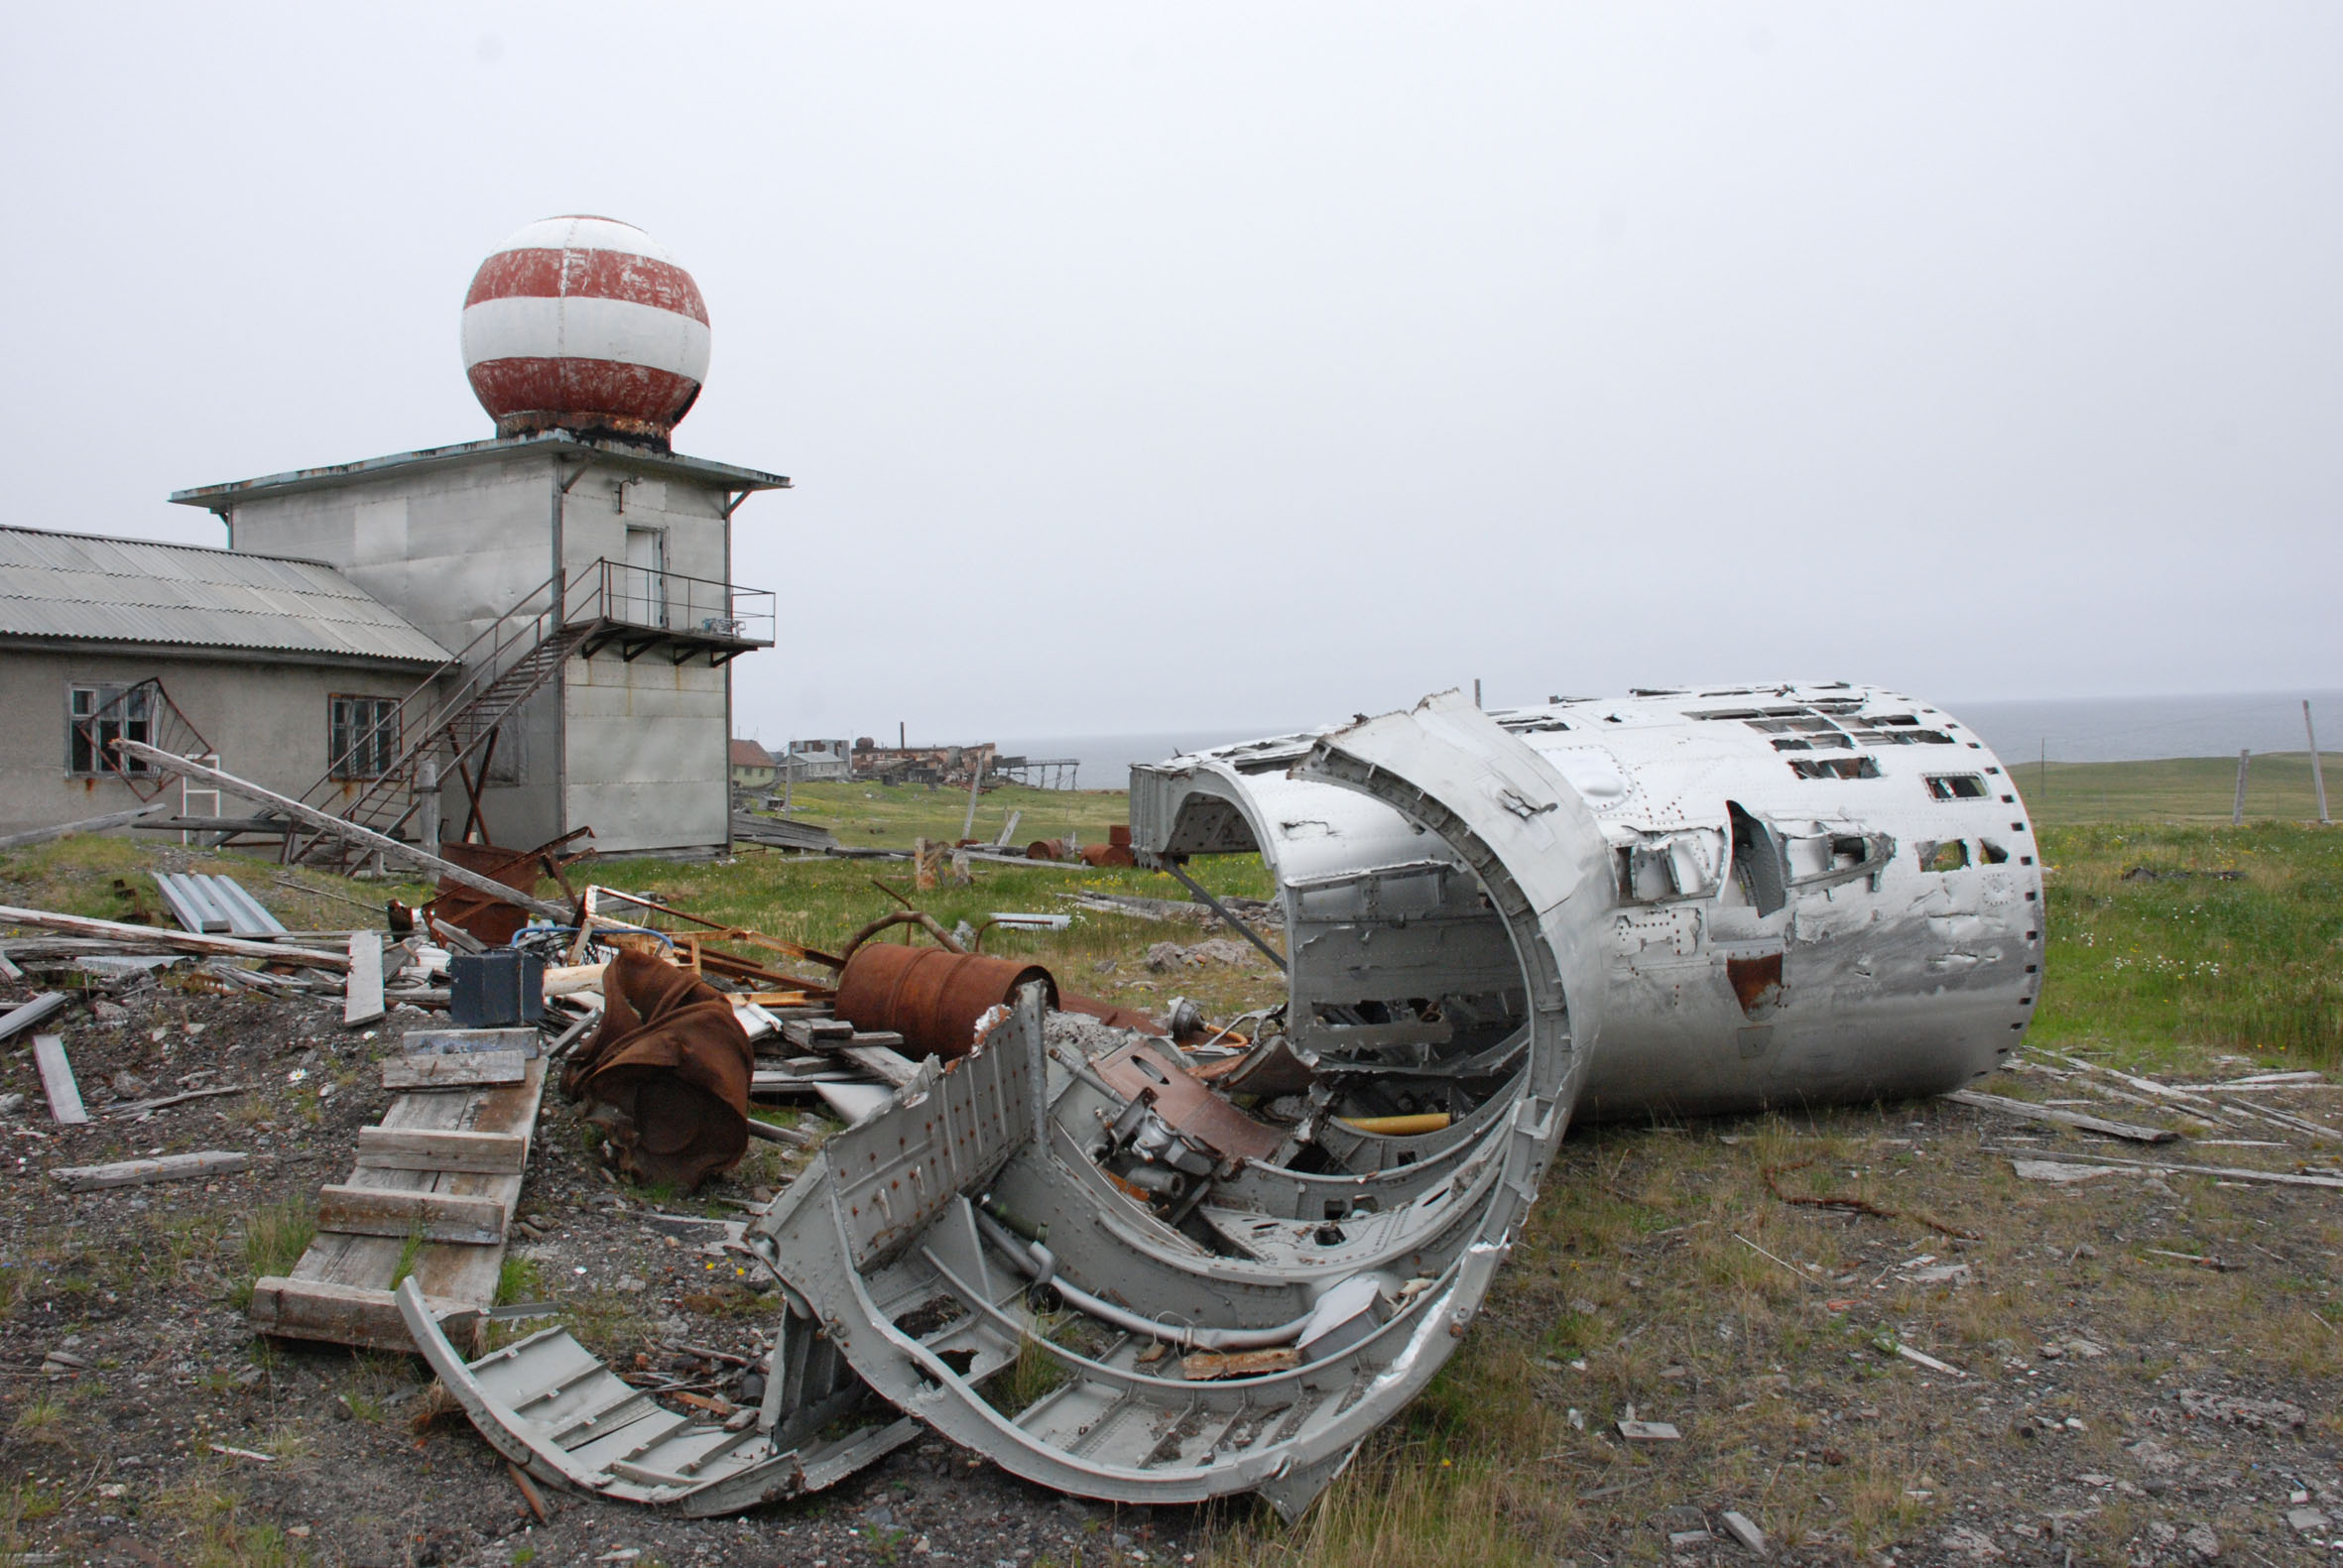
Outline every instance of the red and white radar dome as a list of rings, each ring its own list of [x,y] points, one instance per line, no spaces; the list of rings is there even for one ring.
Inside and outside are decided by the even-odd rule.
[[[520,230],[483,262],[472,280],[462,315],[461,346],[469,384],[503,436],[555,429],[664,441],[699,394],[709,361],[710,333],[706,308],[695,282],[663,245],[629,224],[602,217],[573,215],[543,219]]]

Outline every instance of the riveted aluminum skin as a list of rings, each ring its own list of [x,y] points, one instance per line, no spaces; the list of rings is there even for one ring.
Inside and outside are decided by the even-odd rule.
[[[1591,1072],[1581,1116],[1710,1113],[1944,1093],[1991,1071],[2021,1040],[2037,993],[2042,945],[2039,853],[2015,781],[1977,738],[1941,709],[1875,686],[1788,684],[1563,701],[1489,715],[1567,778],[1601,828],[1613,864],[1588,912],[1587,932],[1602,948],[1610,1044]],[[1406,815],[1328,786],[1300,764],[1317,740],[1305,734],[1228,747],[1133,771],[1134,842],[1146,857],[1259,850],[1278,878],[1289,921],[1291,1048],[1325,1070],[1412,1070],[1522,1016],[1507,945],[1467,867]]]

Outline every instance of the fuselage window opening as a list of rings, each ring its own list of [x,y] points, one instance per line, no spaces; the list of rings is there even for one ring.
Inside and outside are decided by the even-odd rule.
[[[1932,797],[1939,800],[1976,799],[1989,798],[1990,791],[1982,776],[1971,774],[1926,777],[1926,784]]]

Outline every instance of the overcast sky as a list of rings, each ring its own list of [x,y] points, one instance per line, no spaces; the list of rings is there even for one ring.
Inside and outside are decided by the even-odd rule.
[[[678,448],[796,477],[737,516],[735,578],[784,593],[782,646],[736,665],[742,731],[964,737],[1317,723],[1483,677],[1491,704],[1689,680],[1850,676],[1944,699],[2338,686],[2343,570],[2343,9],[2331,4],[1941,5],[603,7],[19,7],[0,58],[0,116],[12,154],[0,278],[14,306],[0,406],[15,452],[10,522],[218,544],[212,518],[164,504],[168,490],[488,435],[457,360],[458,308],[477,261],[531,218],[587,210],[647,227],[698,278],[714,324],[711,374]]]

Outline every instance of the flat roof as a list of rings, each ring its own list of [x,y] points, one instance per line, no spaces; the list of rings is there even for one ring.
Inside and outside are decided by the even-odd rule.
[[[743,492],[792,488],[792,480],[785,476],[616,441],[586,440],[561,429],[523,436],[500,437],[176,491],[167,498],[173,503],[218,511],[249,499],[325,488],[396,472],[454,467],[536,452],[567,458],[612,462],[645,474],[687,480]]]
[[[167,543],[0,526],[0,637],[246,650],[437,665],[452,658],[439,644],[326,564],[309,560]]]

